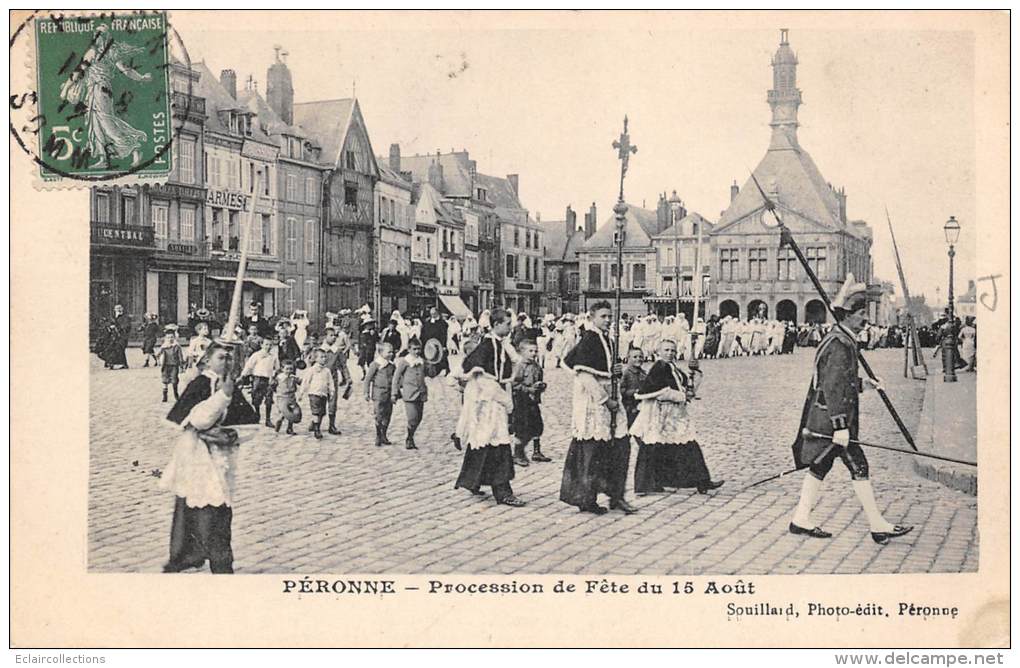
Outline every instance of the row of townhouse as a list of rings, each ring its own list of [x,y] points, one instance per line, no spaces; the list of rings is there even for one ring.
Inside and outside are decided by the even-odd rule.
[[[276,61],[268,68],[264,95],[250,75],[239,88],[236,71],[223,69],[217,77],[204,62],[172,65],[173,112],[178,128],[172,147],[172,172],[165,182],[131,187],[94,187],[90,199],[90,330],[94,335],[119,303],[137,324],[145,313],[157,313],[162,323],[185,323],[192,312],[203,307],[224,318],[229,310],[243,239],[247,238],[248,261],[243,290],[243,304],[258,303],[268,318],[306,310],[315,327],[324,323],[326,313],[368,304],[378,311],[421,312],[434,305],[461,316],[502,305],[538,313],[543,285],[542,230],[519,202],[517,175],[501,178],[480,174],[466,151],[401,158],[399,145],[392,144],[388,158],[376,157],[359,103],[353,98],[296,103],[286,53],[277,48]]]

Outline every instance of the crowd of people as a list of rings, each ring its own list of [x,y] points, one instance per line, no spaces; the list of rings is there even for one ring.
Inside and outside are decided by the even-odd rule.
[[[417,450],[416,435],[434,382],[445,382],[461,393],[460,410],[451,442],[465,454],[455,487],[483,497],[488,486],[496,503],[514,507],[526,505],[510,485],[518,469],[552,460],[542,449],[545,369],[564,367],[572,372],[570,445],[563,462],[560,501],[597,516],[611,511],[638,512],[625,498],[631,447],[638,447],[632,490],[639,496],[689,488],[705,494],[723,484],[711,476],[688,405],[695,397],[702,377],[699,359],[792,353],[796,346],[816,346],[820,355],[834,336],[845,344],[847,330],[820,325],[795,325],[758,316],[749,320],[715,316],[689,324],[685,316],[621,317],[618,342],[610,303],[600,301],[583,313],[535,318],[498,307],[461,320],[432,308],[420,317],[394,311],[379,324],[368,306],[328,314],[325,327],[311,330],[304,311],[270,322],[253,303],[229,343],[223,337],[222,324],[199,309],[187,323],[194,335],[186,340],[176,325],[161,327],[153,315],[140,326],[146,367],[152,362],[161,368],[162,401],[176,400],[167,418],[184,428],[160,484],[176,496],[168,573],[208,562],[213,572],[232,572],[229,533],[237,448],[241,425],[261,425],[278,433],[295,436],[307,413],[307,432],[316,439],[341,435],[337,406],[353,397],[356,383],[362,384],[357,396],[373,406],[376,447],[390,446],[389,429],[394,407],[403,403],[406,419],[405,449]],[[127,368],[123,351],[130,328],[119,306],[107,341],[97,349],[109,368]],[[895,344],[896,328],[870,327],[858,316],[851,341],[859,349]],[[976,334],[970,321],[959,332],[963,356],[973,356]],[[825,532],[809,526],[802,507],[790,532],[825,538]],[[891,534],[896,528],[875,519],[873,532]],[[354,360],[362,376],[353,379],[349,362]],[[450,356],[461,356],[459,368],[450,366]],[[598,503],[599,494],[608,497],[608,508]],[[817,491],[812,487],[803,492],[810,499]]]

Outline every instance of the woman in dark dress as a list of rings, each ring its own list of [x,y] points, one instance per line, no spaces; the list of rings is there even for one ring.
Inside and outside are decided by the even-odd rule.
[[[109,369],[128,368],[126,357],[126,348],[128,344],[128,337],[131,330],[130,318],[124,312],[123,306],[117,304],[114,310],[114,316],[111,326],[103,358]]]
[[[718,315],[712,315],[706,326],[705,341],[703,351],[703,355],[708,358],[712,358],[716,357],[721,337],[721,327],[719,323]]]

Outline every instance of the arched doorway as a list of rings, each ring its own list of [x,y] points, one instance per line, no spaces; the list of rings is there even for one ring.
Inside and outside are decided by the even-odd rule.
[[[769,317],[767,304],[764,301],[756,299],[751,301],[748,305],[747,310],[747,319],[749,320],[758,316],[760,307],[764,305],[764,317],[767,318]]]
[[[735,318],[739,318],[739,306],[735,301],[727,299],[721,302],[719,306],[719,314],[720,318],[728,316]]]
[[[780,321],[785,321],[797,323],[797,306],[792,300],[781,300],[776,307],[776,319]]]
[[[805,321],[810,324],[816,324],[825,323],[827,319],[827,313],[824,304],[820,300],[815,299],[808,301],[805,307]]]

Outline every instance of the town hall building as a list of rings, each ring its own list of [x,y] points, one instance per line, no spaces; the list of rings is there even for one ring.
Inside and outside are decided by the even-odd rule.
[[[797,138],[798,110],[803,98],[796,84],[797,58],[788,42],[788,30],[781,30],[781,43],[772,60],[773,86],[766,96],[772,111],[771,138],[765,155],[753,172],[801,248],[827,293],[834,296],[850,271],[859,282],[870,283],[872,279],[871,253],[872,231],[864,221],[847,219],[847,194],[828,183]],[[753,180],[749,177],[743,188],[731,187],[731,202],[712,231],[713,287],[711,312],[743,318],[753,317],[763,303],[769,318],[799,322],[826,322],[826,308],[790,248],[780,249],[779,232]]]

